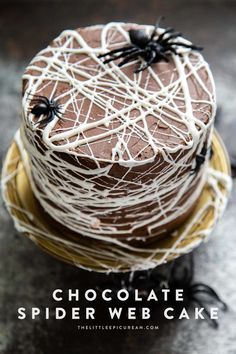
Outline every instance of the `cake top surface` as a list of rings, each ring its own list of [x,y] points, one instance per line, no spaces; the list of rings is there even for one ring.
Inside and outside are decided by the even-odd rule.
[[[23,112],[24,124],[40,136],[45,146],[52,150],[90,157],[94,159],[124,163],[143,163],[151,160],[160,152],[174,152],[196,148],[201,135],[212,122],[215,112],[215,99],[214,82],[208,65],[199,52],[182,47],[177,49],[179,55],[171,54],[169,62],[161,61],[153,64],[142,72],[134,73],[141,58],[136,58],[122,67],[118,66],[120,59],[106,64],[97,55],[114,49],[130,45],[129,29],[140,29],[151,35],[154,26],[118,23],[109,24],[64,31],[45,49],[38,53],[28,66],[23,76]],[[56,116],[45,126],[38,124],[42,118],[38,118],[31,112],[34,102],[35,95],[41,95],[60,104],[61,118]],[[156,38],[165,30],[159,28],[156,32]],[[188,42],[181,37],[181,41]]]

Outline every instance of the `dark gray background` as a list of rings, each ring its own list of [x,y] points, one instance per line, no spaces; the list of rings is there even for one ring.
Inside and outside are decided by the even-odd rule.
[[[163,323],[156,317],[155,323],[159,323],[161,331],[136,332],[78,332],[75,325],[68,321],[18,321],[16,317],[16,309],[21,306],[52,306],[51,291],[56,288],[89,288],[106,281],[108,277],[86,272],[61,263],[41,251],[27,239],[18,235],[9,216],[2,203],[0,209],[0,354],[56,354],[95,353],[199,354],[236,354],[236,284],[235,280],[236,264],[236,220],[236,193],[234,189],[226,211],[208,243],[200,246],[195,252],[196,272],[196,280],[206,282],[216,289],[230,306],[229,312],[220,314],[220,327],[216,332],[204,322],[191,320]],[[64,29],[116,20],[123,21],[133,21],[152,24],[161,13],[166,16],[165,27],[170,25],[184,32],[194,43],[205,46],[204,55],[211,65],[216,82],[218,102],[220,112],[218,128],[231,154],[236,155],[236,101],[235,97],[236,67],[236,1],[145,1],[137,0],[125,1],[121,0],[91,1],[45,1],[0,1],[0,117],[1,121],[0,136],[0,153],[2,159],[20,122],[20,102],[21,76],[25,67],[33,55]]]

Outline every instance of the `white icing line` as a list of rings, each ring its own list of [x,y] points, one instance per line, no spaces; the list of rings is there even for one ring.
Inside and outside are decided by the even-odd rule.
[[[106,65],[96,56],[110,49],[126,45],[129,41],[128,34],[121,23],[111,23],[101,27],[101,45],[92,49],[77,31],[66,30],[55,40],[56,46],[50,46],[40,52],[29,65],[28,70],[36,70],[36,74],[24,74],[23,79],[27,81],[27,89],[22,101],[23,109],[23,124],[20,137],[16,137],[33,191],[43,208],[56,220],[63,223],[69,228],[87,237],[109,243],[114,247],[121,247],[127,259],[129,251],[141,252],[121,240],[122,235],[127,240],[135,239],[144,240],[154,235],[168,223],[178,218],[194,204],[200,194],[205,180],[210,178],[207,174],[208,162],[204,164],[197,175],[190,175],[189,170],[194,166],[193,155],[200,152],[205,142],[210,145],[212,126],[216,108],[214,82],[208,65],[200,54],[191,52],[184,48],[180,49],[182,56],[173,56],[174,68],[169,83],[164,83],[151,66],[147,70],[147,79],[144,87],[140,86],[143,73],[135,74],[133,78],[128,78],[115,62]],[[34,126],[34,116],[30,114],[31,104],[27,93],[38,94],[49,85],[52,86],[50,98],[56,97],[59,102],[62,98],[66,98],[66,102],[63,106],[63,119],[68,120],[72,109],[76,117],[70,129],[55,129],[58,119],[57,117],[42,130],[42,142],[37,142],[38,130]],[[96,158],[92,148],[101,141],[109,145],[114,137],[117,141],[110,158]],[[131,135],[142,142],[140,150],[133,155],[129,146]],[[127,169],[123,177],[111,176],[111,170],[116,163]],[[189,81],[193,81],[202,94],[202,99],[194,97],[189,90]],[[105,113],[92,121],[91,112],[92,104],[98,107]],[[83,57],[72,63],[70,60],[74,54],[86,54],[93,66],[86,67],[87,59]],[[146,122],[150,116],[159,124],[163,125],[164,129],[150,128]],[[71,164],[60,158],[59,151],[71,155],[76,163]],[[145,184],[142,179],[142,174],[135,172],[135,167],[147,166],[144,173],[147,178]],[[68,83],[68,91],[57,94],[58,83]],[[212,93],[199,75],[202,69],[212,88]],[[96,168],[90,170],[84,162],[84,157],[96,163]],[[152,151],[152,157],[147,159],[139,158],[139,154],[145,154],[146,147]],[[208,116],[209,120],[206,125],[197,118],[199,112]],[[136,230],[142,227],[146,228],[146,234],[140,237],[134,236]],[[121,43],[114,43],[114,30],[121,32]],[[161,250],[144,250],[151,253],[148,264],[154,264],[153,256]],[[99,128],[98,135],[86,135],[93,128]],[[150,79],[158,87],[151,91],[148,85]],[[189,190],[193,192],[183,204],[183,198]],[[126,177],[130,172],[134,176],[131,181],[126,181]],[[89,106],[84,115],[83,106],[89,100]],[[153,27],[142,26],[149,34]],[[155,169],[163,163],[163,169],[156,173]],[[135,256],[130,260],[131,264],[138,264]],[[87,153],[81,151],[80,147],[87,147]],[[218,193],[217,187],[218,179],[214,176],[216,180],[215,193]],[[166,262],[166,253],[159,262]],[[160,135],[157,140],[154,133],[158,131]],[[44,63],[43,67],[37,65],[40,60]],[[30,159],[29,166],[24,147]],[[122,107],[118,109],[116,105],[122,102]],[[79,246],[71,245],[78,252]],[[225,200],[220,200],[219,205],[224,204]],[[159,28],[159,33],[165,31]],[[119,258],[123,256],[119,251]],[[114,233],[118,238],[112,237]],[[130,115],[135,111],[135,116]]]

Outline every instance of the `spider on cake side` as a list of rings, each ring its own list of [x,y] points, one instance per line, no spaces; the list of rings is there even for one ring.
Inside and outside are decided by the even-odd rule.
[[[60,120],[61,116],[60,117],[61,112],[60,110],[61,106],[53,99],[49,100],[47,97],[39,95],[33,95],[33,99],[30,101],[35,104],[34,105],[31,110],[31,112],[36,118],[40,118],[42,116],[46,117],[35,123],[44,126],[46,125],[53,120],[56,115]]]

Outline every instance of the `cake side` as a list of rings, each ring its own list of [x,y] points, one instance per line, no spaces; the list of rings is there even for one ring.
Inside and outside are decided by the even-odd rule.
[[[25,147],[31,160],[32,184],[36,197],[48,213],[58,221],[63,220],[68,227],[84,235],[92,237],[152,238],[171,230],[189,214],[200,195],[206,176],[208,153],[207,151],[205,164],[195,173],[191,173],[196,167],[195,157],[209,148],[215,108],[214,83],[208,65],[200,54],[186,49],[181,49],[181,55],[172,55],[168,63],[162,62],[154,64],[146,70],[138,74],[134,74],[134,69],[137,64],[137,59],[120,68],[116,63],[105,64],[98,58],[98,54],[129,43],[128,32],[129,28],[140,28],[149,34],[154,27],[131,24],[112,23],[105,26],[98,26],[70,31],[64,31],[49,47],[42,51],[32,60],[23,77],[23,121],[21,132]],[[61,119],[56,117],[44,127],[40,126],[40,120],[31,113],[34,95],[41,95],[58,101],[63,109]],[[157,37],[164,31],[158,30]]]

